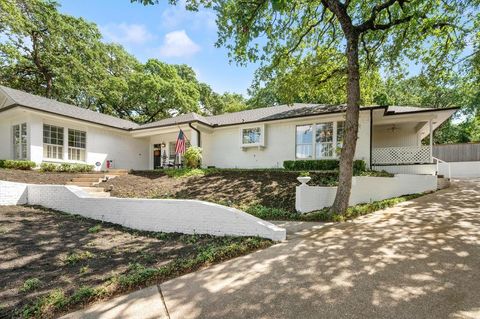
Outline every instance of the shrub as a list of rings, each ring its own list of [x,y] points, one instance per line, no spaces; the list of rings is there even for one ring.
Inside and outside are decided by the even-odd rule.
[[[200,167],[201,162],[202,158],[202,151],[201,147],[191,146],[186,151],[183,156],[185,160],[185,163],[188,168],[196,168]]]
[[[50,163],[42,163],[40,167],[41,171],[46,172],[66,172],[71,173],[88,172],[92,171],[94,167],[93,165],[83,164],[78,164],[64,163],[60,164]]]
[[[0,160],[0,168],[4,168],[4,164],[6,160]]]
[[[43,172],[55,172],[57,169],[58,165],[53,163],[49,163],[43,162],[40,166],[40,170]]]
[[[289,170],[302,171],[308,171],[317,170],[321,171],[330,170],[339,170],[339,160],[333,159],[326,159],[324,160],[298,160],[294,161],[288,160],[283,163],[285,169]],[[354,174],[358,174],[366,170],[366,163],[362,160],[355,160],[353,166]]]
[[[31,170],[31,169],[36,167],[36,163],[32,161],[22,160],[6,160],[4,161],[3,162],[3,167],[9,169],[27,170]]]

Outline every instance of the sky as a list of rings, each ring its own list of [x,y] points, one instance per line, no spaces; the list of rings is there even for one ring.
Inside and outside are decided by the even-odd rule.
[[[125,0],[60,0],[60,12],[85,19],[98,25],[101,31],[105,41],[120,43],[129,52],[143,62],[150,58],[156,58],[162,61],[173,64],[186,64],[192,67],[196,73],[199,80],[210,85],[214,91],[221,93],[230,92],[245,94],[252,81],[254,71],[259,66],[252,64],[245,67],[237,66],[234,62],[229,63],[228,51],[224,48],[216,48],[214,44],[217,38],[217,30],[214,13],[205,9],[195,12],[186,11],[181,3],[176,6],[168,5],[167,1],[161,1],[161,5],[145,6]]]

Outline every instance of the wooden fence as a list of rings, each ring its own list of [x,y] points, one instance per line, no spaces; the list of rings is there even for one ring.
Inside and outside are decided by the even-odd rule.
[[[433,145],[433,156],[447,162],[455,162],[476,161],[480,161],[480,143],[473,143],[469,144],[465,143],[466,144],[443,144]]]

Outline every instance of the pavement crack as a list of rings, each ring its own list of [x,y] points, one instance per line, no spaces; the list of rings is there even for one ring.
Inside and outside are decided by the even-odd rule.
[[[159,284],[156,285],[162,302],[164,307],[164,309],[168,319],[170,319],[170,317],[168,309],[162,292],[161,288]]]

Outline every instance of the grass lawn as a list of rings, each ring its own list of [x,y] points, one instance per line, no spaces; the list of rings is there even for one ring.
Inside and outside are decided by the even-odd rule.
[[[115,295],[163,281],[220,261],[251,252],[272,245],[271,241],[257,238],[219,237],[204,235],[186,235],[136,231],[122,227],[85,218],[33,207],[15,206],[0,206],[0,287],[0,318],[21,317],[30,317],[53,318],[63,313],[83,307],[96,300],[107,299]]]

